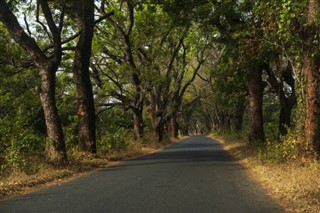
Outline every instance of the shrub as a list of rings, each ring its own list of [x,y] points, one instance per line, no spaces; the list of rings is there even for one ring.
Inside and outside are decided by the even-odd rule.
[[[13,123],[11,119],[5,117],[0,119],[0,165],[1,163],[0,172],[3,173],[13,171],[23,172],[30,173],[30,169],[33,170],[34,164],[29,158],[43,152],[45,148],[44,137],[34,132],[33,128],[25,125],[23,120],[18,120]]]
[[[281,137],[279,141],[277,142],[272,142],[268,141],[264,149],[260,151],[260,155],[267,159],[271,160],[275,162],[282,162],[300,159],[303,159],[310,158],[310,156],[314,156],[311,145],[307,143],[303,135],[302,131],[293,130],[289,130],[287,135]]]
[[[123,128],[119,128],[116,132],[110,133],[112,132],[106,132],[101,138],[101,140],[97,141],[97,148],[99,151],[106,152],[123,151],[127,149],[128,147],[132,132],[127,129]]]

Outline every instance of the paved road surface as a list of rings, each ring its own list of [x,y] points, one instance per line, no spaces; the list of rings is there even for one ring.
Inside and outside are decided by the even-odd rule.
[[[194,136],[182,142],[175,144],[169,148],[160,152],[124,162],[116,166],[100,170],[92,174],[81,177],[71,182],[39,190],[27,195],[0,202],[0,212],[87,212],[119,212],[123,213],[127,212],[148,213],[156,212],[175,213],[186,213],[190,212],[203,213],[209,212],[214,213],[251,213],[263,213],[282,212],[276,204],[254,182],[247,177],[243,167],[230,157],[216,141],[202,136]]]

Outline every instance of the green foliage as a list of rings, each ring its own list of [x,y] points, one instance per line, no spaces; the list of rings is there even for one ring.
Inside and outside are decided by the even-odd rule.
[[[114,152],[125,151],[128,147],[131,137],[130,138],[131,132],[131,131],[127,129],[123,128],[119,128],[117,131],[110,133],[112,132],[107,132],[101,136],[101,139],[97,141],[97,149],[102,152]]]
[[[265,159],[271,160],[271,161],[279,163],[289,161],[293,161],[305,159],[305,160],[309,159],[313,160],[314,155],[313,150],[310,144],[308,144],[303,136],[303,132],[296,129],[289,129],[287,136],[282,136],[279,141],[268,141],[265,147],[260,149],[260,156]]]
[[[5,30],[0,26],[0,76],[0,166],[1,164],[0,173],[6,173],[12,171],[16,171],[30,173],[35,172],[37,168],[31,158],[37,156],[41,156],[45,148],[44,138],[45,130],[44,120],[37,89],[39,84],[39,80],[36,72],[28,59],[28,55],[12,41]]]
[[[0,163],[1,165],[0,172],[7,172],[12,170],[25,172],[29,173],[32,166],[32,162],[27,160],[29,157],[37,155],[43,153],[45,148],[44,137],[38,134],[34,131],[32,127],[26,126],[22,118],[18,115],[15,119],[14,125],[12,122],[11,118],[4,118],[0,119],[0,136],[1,140],[0,155]]]

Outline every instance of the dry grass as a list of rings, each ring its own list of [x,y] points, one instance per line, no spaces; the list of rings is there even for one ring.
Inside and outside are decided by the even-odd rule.
[[[298,161],[294,161],[283,163],[275,163],[261,158],[256,150],[247,149],[243,142],[222,137],[218,137],[213,135],[211,136],[224,144],[226,150],[232,153],[248,170],[252,178],[253,178],[262,185],[273,198],[284,208],[286,212],[295,212],[318,213],[320,212],[320,166],[319,162],[305,161],[304,162]]]
[[[152,153],[160,150],[171,144],[179,141],[183,139],[182,137],[180,140],[174,139],[167,143],[151,143],[146,145],[139,143],[132,143],[126,151],[110,153],[99,153],[95,155],[89,155],[85,153],[77,152],[69,153],[69,164],[62,168],[55,168],[45,163],[43,158],[43,162],[38,162],[37,167],[38,167],[36,173],[32,174],[28,174],[20,172],[13,172],[8,175],[0,177],[0,200],[20,194],[24,194],[39,188],[57,184],[68,181],[79,176],[87,174],[96,170],[96,169],[108,167],[118,163],[119,161],[131,159],[139,156]]]

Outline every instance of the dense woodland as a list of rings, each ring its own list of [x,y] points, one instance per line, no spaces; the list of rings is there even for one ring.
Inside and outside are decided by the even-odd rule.
[[[0,0],[0,157],[1,173],[26,166],[30,158],[43,158],[55,165],[67,164],[69,152],[76,150],[87,153],[108,152],[123,150],[131,143],[161,143],[172,137],[194,134],[205,134],[215,131],[238,135],[247,139],[250,146],[262,148],[270,158],[286,159],[315,158],[320,154],[320,83],[319,16],[320,2],[309,0],[296,1],[284,0],[135,0],[22,0]]]

